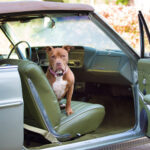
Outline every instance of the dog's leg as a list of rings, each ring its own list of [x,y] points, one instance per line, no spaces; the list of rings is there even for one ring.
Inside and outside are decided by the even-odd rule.
[[[74,87],[74,84],[72,84],[67,93],[67,98],[66,107],[66,111],[67,115],[71,115],[73,112],[71,106],[71,101]]]

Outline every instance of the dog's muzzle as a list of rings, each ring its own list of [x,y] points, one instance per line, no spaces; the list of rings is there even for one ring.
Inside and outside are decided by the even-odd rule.
[[[67,71],[67,69],[64,70],[66,71],[59,70],[55,72],[55,70],[54,72],[52,68],[49,68],[50,73],[54,76],[57,77],[63,76]]]

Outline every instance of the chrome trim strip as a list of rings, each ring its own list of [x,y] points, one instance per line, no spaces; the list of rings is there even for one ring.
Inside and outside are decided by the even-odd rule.
[[[144,97],[143,93],[139,90],[138,91],[139,95],[144,104],[148,106],[148,104],[144,101]]]
[[[99,144],[95,142],[95,143],[90,142],[90,140],[84,141],[82,142],[78,142],[74,144],[70,144],[66,145],[58,146],[47,148],[41,149],[44,150],[58,150],[62,149],[63,150],[78,149],[82,149],[99,150],[121,150],[130,148],[134,148],[134,147],[146,144],[150,142],[150,139],[148,137],[144,136],[142,137],[138,137],[133,139],[129,139],[123,142],[118,141],[115,143],[110,142],[108,145],[108,143],[103,144]],[[80,143],[84,143],[85,142],[85,144],[83,145]]]
[[[5,69],[17,69],[19,67],[15,65],[7,65],[5,66],[0,66],[0,71],[3,71]]]
[[[150,111],[150,105],[147,105],[148,110]]]
[[[9,107],[21,105],[24,103],[20,100],[12,101],[14,100],[5,100],[7,101],[4,100],[2,101],[0,101],[0,108],[4,108]]]
[[[138,89],[138,92],[140,97],[143,102],[144,100],[144,96],[142,92]]]
[[[41,101],[39,96],[35,87],[30,79],[27,80],[32,93],[37,107],[45,124],[49,132],[51,132],[51,129],[48,127],[52,126],[47,115],[46,110],[45,110],[43,105]]]
[[[150,142],[150,139],[146,137],[142,137],[140,138],[136,138],[138,139],[131,140],[121,143],[114,144],[102,147],[103,148],[99,148],[99,150],[119,150],[132,148],[142,145],[146,144]]]

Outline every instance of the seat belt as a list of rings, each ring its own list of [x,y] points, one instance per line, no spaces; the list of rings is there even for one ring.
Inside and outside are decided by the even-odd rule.
[[[32,131],[33,132],[41,135],[46,139],[52,143],[60,143],[54,135],[47,131],[43,129],[38,128],[30,125],[24,124],[24,129],[29,130],[27,131]]]

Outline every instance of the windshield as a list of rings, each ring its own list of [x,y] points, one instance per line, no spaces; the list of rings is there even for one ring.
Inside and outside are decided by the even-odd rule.
[[[32,47],[41,46],[46,46],[50,45],[55,46],[63,45],[84,46],[95,48],[98,50],[120,50],[116,44],[99,28],[92,22],[88,16],[63,16],[61,17],[47,17],[39,18],[31,20],[31,19],[27,21],[14,21],[8,22],[8,25],[13,33],[14,38],[17,38],[18,41],[24,40],[28,42]]]

